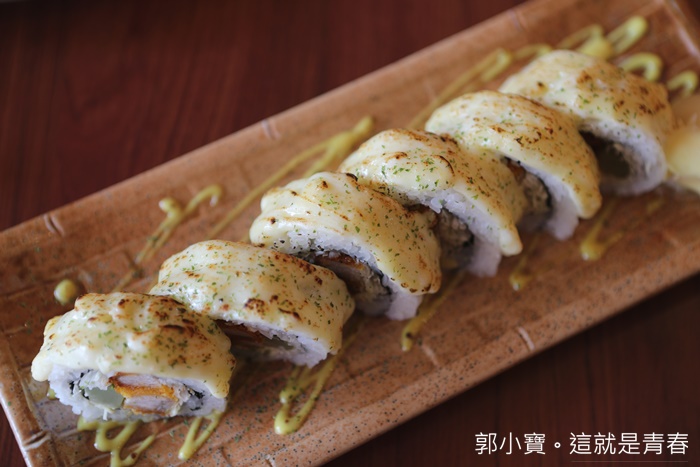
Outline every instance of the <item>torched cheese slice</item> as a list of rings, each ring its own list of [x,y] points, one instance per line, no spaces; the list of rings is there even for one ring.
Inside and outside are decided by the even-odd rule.
[[[627,72],[604,60],[575,52],[559,50],[549,53],[537,59],[520,72],[507,79],[499,89],[503,92],[517,93],[532,98],[572,116],[579,125],[583,120],[594,119],[612,122],[616,121],[635,128],[639,131],[648,131],[654,134],[660,144],[673,124],[673,118],[665,87],[657,83],[650,82],[639,76]]]
[[[321,343],[332,353],[338,352],[342,341],[342,326],[353,312],[354,303],[344,283],[331,271],[287,254],[242,243],[219,240],[210,240],[197,243],[166,260],[161,267],[158,282],[150,293],[170,296],[188,305],[191,309],[214,318],[259,329],[269,329],[276,333],[282,332],[290,334],[307,336]]]
[[[492,163],[464,153],[450,137],[417,130],[391,129],[377,134],[363,144],[341,164],[338,171],[351,173],[358,177],[360,183],[387,194],[405,205],[416,204],[415,198],[446,196],[451,190],[462,196],[466,204],[484,214],[482,218],[488,220],[488,225],[483,227],[489,239],[500,247],[503,253],[508,255],[517,254],[523,249],[517,229],[512,207],[519,203],[505,201],[508,197],[516,199],[523,194],[518,190],[509,190],[494,180],[489,170]]]
[[[261,201],[262,214],[253,222],[250,231],[251,242],[294,254],[302,249],[291,245],[289,239],[294,237],[310,244],[319,244],[328,239],[341,239],[348,251],[362,250],[371,254],[374,267],[383,273],[394,285],[410,295],[418,295],[437,292],[441,280],[439,243],[431,228],[434,215],[405,209],[401,204],[389,197],[359,184],[354,176],[341,173],[321,172],[309,178],[291,182],[287,186],[269,191]]]
[[[47,380],[55,364],[78,370],[97,370],[106,375],[113,375],[117,373],[144,374],[165,378],[198,380],[204,383],[214,397],[223,398],[228,394],[229,383],[236,361],[229,351],[230,342],[213,320],[189,310],[171,298],[135,293],[118,293],[102,294],[90,293],[79,298],[75,303],[75,308],[63,315],[52,319],[47,323],[44,333],[44,342],[32,365],[32,377],[39,381]]]
[[[600,207],[602,199],[599,189],[600,178],[597,162],[593,153],[579,133],[572,119],[529,99],[521,96],[490,91],[482,91],[461,96],[437,110],[425,126],[429,131],[450,133],[466,151],[486,157],[490,154],[504,157],[520,163],[525,167],[553,177],[562,184],[573,203],[579,217],[588,218],[595,214]]]
[[[674,118],[665,87],[623,70],[605,60],[570,51],[558,50],[545,55],[535,60],[521,71],[508,78],[499,89],[503,92],[512,93],[526,96],[572,117],[580,131],[590,131],[610,140],[615,140],[633,147],[638,155],[639,177],[630,178],[627,184],[618,184],[617,191],[623,194],[637,194],[654,188],[662,181],[666,170],[662,147],[674,124]]]

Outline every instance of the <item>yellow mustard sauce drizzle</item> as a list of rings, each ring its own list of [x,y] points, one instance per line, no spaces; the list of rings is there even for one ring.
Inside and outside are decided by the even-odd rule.
[[[70,279],[62,279],[56,286],[54,290],[54,296],[57,301],[63,306],[73,303],[80,293],[80,286]]]
[[[593,225],[580,245],[580,252],[583,259],[588,261],[600,259],[609,246],[610,246],[622,238],[621,232],[619,231],[610,236],[607,241],[603,242],[598,239],[600,232],[619,202],[619,198],[613,198],[603,208],[596,217]]]
[[[512,287],[516,291],[521,291],[529,282],[535,278],[535,273],[528,266],[528,262],[540,241],[541,235],[539,232],[532,239],[526,250],[520,257],[518,262],[512,271],[509,276],[509,281]]]
[[[159,201],[159,207],[166,215],[166,217],[154,232],[148,238],[146,244],[134,259],[133,265],[128,272],[124,275],[113,289],[112,292],[120,291],[128,285],[140,272],[139,265],[143,262],[148,260],[168,241],[175,229],[195,211],[199,205],[208,200],[211,207],[216,205],[223,193],[222,188],[218,185],[211,185],[206,187],[196,194],[187,204],[184,209],[176,200],[170,197],[167,197]]]
[[[632,16],[622,24],[610,32],[605,38],[612,43],[614,56],[619,56],[631,48],[645,35],[648,30],[648,21],[643,16]]]
[[[185,440],[178,453],[179,460],[189,460],[211,436],[220,423],[226,412],[216,412],[206,416],[194,417],[190,424]],[[256,369],[254,366],[252,371],[247,371],[242,377],[240,376],[244,369],[248,366],[245,360],[238,360],[232,376],[232,385],[237,387],[236,391],[228,397],[227,409],[234,405],[242,395],[247,382],[253,375]],[[208,423],[205,429],[199,434],[202,421],[206,419]]]
[[[589,55],[607,59],[617,56],[627,51],[645,35],[648,29],[648,22],[644,17],[638,16],[633,16],[605,36],[601,25],[594,24],[581,29],[568,36],[558,43],[556,48],[561,49],[574,49],[579,52]]]
[[[275,432],[280,435],[285,435],[295,432],[302,426],[314,407],[322,391],[325,384],[329,379],[343,354],[354,341],[363,323],[362,317],[354,320],[354,326],[350,325],[341,347],[336,354],[329,357],[315,367],[295,366],[284,388],[280,393],[280,401],[282,405],[275,417],[274,424]],[[295,413],[291,413],[293,406],[298,400],[313,385],[307,399]]]
[[[517,50],[513,53],[513,57],[514,61],[518,61],[534,59],[546,54],[552,51],[552,47],[548,44],[544,43],[540,43],[536,44],[532,44],[526,45]]]
[[[337,167],[343,159],[351,153],[355,146],[362,142],[369,137],[374,125],[373,119],[368,116],[361,119],[352,130],[339,133],[328,140],[325,153],[308,168],[301,177],[307,178],[330,167]]]
[[[602,26],[598,24],[592,24],[578,30],[561,40],[556,46],[557,49],[570,49],[582,47],[586,42],[591,40],[591,38],[602,37],[604,36],[604,31]]]
[[[209,415],[200,417],[195,417],[190,424],[189,429],[184,442],[178,453],[179,460],[189,460],[196,452],[209,438],[219,424],[224,414],[223,412],[215,412]],[[205,418],[208,422],[206,427],[200,434],[199,431],[201,424]]]
[[[421,128],[433,112],[439,107],[458,95],[476,90],[485,84],[491,81],[510,67],[513,62],[530,58],[534,58],[550,51],[552,47],[547,44],[533,44],[525,46],[513,53],[508,50],[500,48],[495,50],[471,68],[464,72],[440,91],[438,95],[413,118],[406,127],[415,129]],[[577,51],[607,59],[625,52],[641,39],[648,29],[648,24],[645,18],[638,16],[633,16],[605,36],[601,25],[593,24],[575,32],[558,43],[556,49],[571,49],[575,47]]]
[[[601,25],[597,24],[592,24],[577,31],[566,37],[556,45],[556,49],[574,49],[579,52],[594,56],[600,57],[606,59],[612,56],[614,53],[613,47],[609,40],[604,36],[604,31]]]
[[[480,85],[492,80],[499,74],[510,66],[512,62],[512,55],[509,51],[499,48],[488,55],[474,66],[463,73],[442,89],[438,95],[413,118],[407,126],[407,128],[418,129],[422,128],[424,124],[433,112],[437,108],[459,94],[468,92],[474,90]]]
[[[698,74],[691,70],[687,70],[678,74],[667,81],[666,86],[669,92],[677,92],[673,101],[686,98],[693,94],[696,90],[698,86]]]
[[[142,441],[140,445],[125,458],[121,458],[121,451],[132,436],[143,422],[138,421],[124,422],[108,421],[87,421],[81,416],[78,421],[78,431],[96,431],[94,447],[101,452],[110,452],[110,467],[131,466],[135,464],[142,452],[150,446],[155,439],[156,435],[152,434]],[[120,433],[111,438],[108,435],[109,431],[116,428],[121,428]]]
[[[593,225],[580,245],[580,252],[583,259],[587,261],[594,261],[599,259],[604,255],[607,250],[618,242],[629,232],[633,230],[647,217],[651,215],[655,212],[663,205],[664,200],[661,196],[647,204],[645,212],[646,216],[639,216],[636,220],[614,232],[604,239],[599,239],[601,231],[619,203],[620,198],[614,198],[610,200],[596,217]]]
[[[415,317],[410,320],[404,327],[401,334],[401,346],[403,351],[410,351],[417,339],[419,332],[428,321],[436,314],[440,307],[462,281],[467,274],[464,270],[453,272],[451,276],[436,294],[425,297],[419,308]]]
[[[658,55],[644,52],[639,52],[641,53],[634,54],[621,61],[618,66],[628,72],[632,72],[641,71],[644,78],[653,82],[658,81],[663,71],[663,63],[661,59]]]
[[[374,123],[372,116],[365,116],[352,129],[338,133],[330,138],[311,147],[292,158],[277,171],[252,190],[225,215],[223,219],[212,228],[207,236],[208,239],[215,238],[253,202],[274,186],[294,170],[305,162],[315,157],[324,150],[321,161],[308,170],[320,171],[336,161],[348,155],[354,145],[366,139],[372,130]]]

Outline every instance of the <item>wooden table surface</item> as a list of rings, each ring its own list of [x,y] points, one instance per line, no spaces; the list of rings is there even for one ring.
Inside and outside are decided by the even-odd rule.
[[[309,0],[303,2],[262,0],[256,1],[28,2],[0,3],[0,231],[111,185],[357,78],[520,3],[515,0],[451,0],[431,1]],[[600,325],[525,362],[335,460],[332,465],[562,465],[572,463],[570,434],[638,433],[688,433],[688,450],[682,455],[623,456],[603,458],[627,462],[645,460],[661,465],[677,460],[700,465],[700,276],[696,276]],[[514,453],[476,454],[477,433],[498,433],[499,442],[510,434],[524,443],[524,434],[539,433],[546,435],[545,455]],[[23,466],[22,457],[3,413],[0,423],[0,465]],[[553,441],[561,442],[561,449],[552,448]]]

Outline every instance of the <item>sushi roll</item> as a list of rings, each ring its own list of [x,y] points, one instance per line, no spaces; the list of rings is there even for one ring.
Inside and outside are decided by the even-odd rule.
[[[391,198],[359,184],[351,174],[321,172],[309,178],[292,182],[286,186],[269,191],[261,201],[261,214],[253,223],[250,230],[250,238],[253,243],[300,257],[315,264],[329,268],[346,282],[359,310],[370,315],[385,315],[391,319],[405,319],[414,317],[424,294],[434,293],[439,289],[441,277],[439,244],[431,228],[434,221],[432,213],[409,211]]]
[[[311,264],[293,256],[247,244],[220,240],[210,240],[195,244],[169,258],[161,266],[158,282],[149,293],[171,297],[184,304],[190,309],[213,318],[233,341],[233,351],[249,356],[288,360],[300,365],[312,366],[339,350],[342,342],[342,326],[353,312],[354,303],[344,283],[331,271]]]
[[[339,171],[351,173],[357,177],[359,183],[390,196],[409,208],[422,205],[427,206],[438,214],[437,234],[442,248],[442,266],[447,269],[460,267],[480,276],[491,276],[495,274],[502,255],[513,255],[521,252],[522,246],[516,224],[525,203],[524,195],[507,172],[505,182],[497,176],[504,171],[490,158],[469,157],[450,137],[417,130],[391,129],[377,134],[362,145],[341,164]]]
[[[665,87],[623,70],[601,59],[570,51],[554,51],[539,58],[503,83],[501,91],[523,95],[572,117],[576,123],[578,129],[596,153],[602,173],[602,189],[624,195],[634,195],[652,190],[662,182],[668,170],[662,146],[674,125],[674,119]]]
[[[558,239],[566,239],[572,235],[578,223],[578,218],[591,218],[600,207],[602,199],[599,188],[599,172],[594,154],[579,134],[573,122],[570,118],[529,99],[520,96],[492,91],[483,91],[462,96],[437,109],[426,124],[428,131],[451,134],[465,151],[484,157],[491,157],[502,161],[509,169],[528,200],[521,226],[531,229],[542,227]]]
[[[59,400],[87,419],[123,420],[132,419],[148,420],[179,415],[201,416],[225,409],[230,380],[236,361],[229,351],[230,341],[211,319],[188,310],[181,304],[169,298],[133,293],[112,293],[108,294],[87,294],[76,300],[74,309],[61,316],[53,318],[46,325],[43,344],[32,364],[32,377],[38,381],[47,381]]]

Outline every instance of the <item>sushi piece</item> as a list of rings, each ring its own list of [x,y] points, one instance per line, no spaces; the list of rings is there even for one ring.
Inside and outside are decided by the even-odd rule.
[[[698,155],[700,148],[700,95],[696,94],[689,97],[674,101],[673,108],[674,113],[678,121],[678,128],[670,135],[665,144],[664,149],[669,168],[669,177],[665,182],[678,189],[688,189],[700,195],[700,159]]]
[[[652,190],[662,183],[668,169],[662,147],[675,122],[665,87],[623,70],[601,59],[570,51],[554,51],[539,58],[504,82],[500,90],[526,96],[572,117],[581,133],[596,153],[602,173],[602,189],[624,195],[634,195]]]
[[[339,171],[351,173],[357,177],[359,183],[390,196],[409,208],[424,205],[438,213],[437,233],[442,249],[442,266],[448,269],[457,267],[464,268],[479,276],[491,276],[495,274],[502,255],[513,255],[521,252],[522,246],[516,226],[525,202],[523,194],[506,169],[494,170],[499,164],[490,158],[473,157],[464,153],[450,137],[417,130],[391,129],[377,134],[362,145],[341,164]],[[505,182],[498,178],[499,172],[506,172]]]
[[[210,240],[195,244],[167,259],[161,267],[158,282],[149,293],[172,297],[192,310],[213,318],[232,339],[234,353],[239,352],[248,356],[288,360],[300,365],[312,366],[339,350],[342,342],[342,326],[353,312],[354,303],[344,283],[332,271],[311,264],[293,256],[247,244],[220,240]]]
[[[602,199],[599,188],[599,172],[594,154],[579,134],[572,120],[566,116],[524,97],[492,91],[483,91],[462,96],[437,109],[426,124],[428,131],[451,134],[465,151],[485,157],[492,157],[504,162],[522,189],[528,202],[521,225],[530,229],[542,227],[558,239],[566,239],[572,235],[578,223],[578,218],[591,218],[600,207]]]
[[[46,325],[43,344],[32,364],[32,375],[35,380],[48,382],[59,400],[87,419],[123,420],[130,419],[148,420],[179,415],[201,416],[225,409],[230,380],[236,361],[229,351],[230,341],[211,319],[188,310],[181,304],[169,298],[134,293],[84,294],[75,303],[75,308],[61,316],[53,318]]]
[[[300,257],[315,264],[329,268],[346,282],[359,310],[370,315],[385,315],[392,319],[406,319],[414,316],[424,294],[433,293],[439,289],[441,277],[439,244],[431,228],[434,221],[432,213],[409,211],[389,197],[359,184],[354,176],[347,174],[323,172],[306,179],[291,182],[287,186],[269,191],[261,201],[261,214],[253,223],[250,230],[250,238],[253,243]]]

